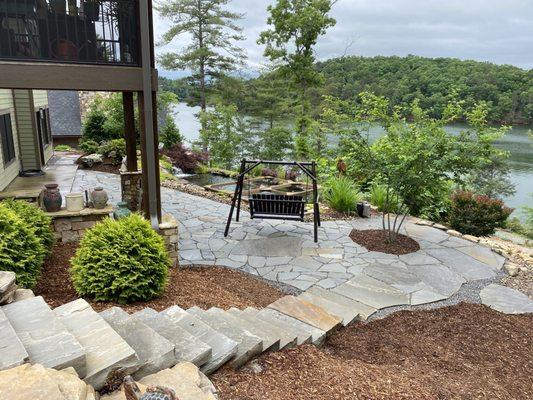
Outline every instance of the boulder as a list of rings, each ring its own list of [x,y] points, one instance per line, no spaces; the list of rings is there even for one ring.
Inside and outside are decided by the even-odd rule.
[[[15,284],[16,280],[16,276],[14,272],[10,271],[0,271],[0,305],[8,304],[12,302],[17,289],[17,285]]]
[[[38,364],[33,365],[26,364],[4,371],[0,371],[0,400],[26,399],[37,400],[96,400],[96,394],[93,388],[81,380],[72,368],[61,371],[46,368]]]
[[[91,167],[95,164],[97,164],[102,163],[104,159],[103,155],[94,153],[96,154],[92,154],[81,157],[79,161],[83,165],[87,167]]]

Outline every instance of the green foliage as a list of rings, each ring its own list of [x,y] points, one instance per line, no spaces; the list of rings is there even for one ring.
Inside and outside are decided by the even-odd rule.
[[[463,108],[470,109],[480,102],[486,102],[488,109],[487,119],[492,122],[507,123],[533,123],[533,74],[529,71],[508,65],[498,65],[470,60],[464,61],[451,58],[439,58],[433,59],[415,56],[399,57],[395,56],[389,57],[382,56],[370,57],[352,56],[332,59],[317,63],[317,70],[325,76],[324,94],[349,101],[362,92],[371,92],[387,98],[391,107],[400,106],[408,106],[414,99],[418,99],[421,107],[427,111],[430,117],[439,119],[443,117],[447,105],[453,100],[460,101]]]
[[[501,200],[494,199],[481,195],[476,195],[471,192],[465,191],[456,192],[452,197],[452,202],[449,215],[449,221],[452,228],[464,234],[468,234],[476,236],[487,236],[493,234],[496,228],[500,228],[505,227],[505,222],[513,210],[505,207]]]
[[[275,128],[268,129],[260,133],[259,137],[261,149],[260,155],[263,160],[284,160],[286,155],[290,154],[293,146],[293,139],[290,130],[282,127],[273,127]]]
[[[33,228],[38,239],[42,244],[45,250],[49,252],[52,248],[55,242],[52,226],[52,220],[45,212],[35,205],[24,201],[19,201],[10,199],[2,202],[2,204],[16,212],[18,216],[32,228]]]
[[[32,288],[37,282],[39,278],[41,267],[45,258],[46,250],[36,234],[35,229],[13,210],[5,204],[0,203],[0,270],[15,272],[18,285],[28,288]]]
[[[56,145],[54,148],[55,151],[60,152],[67,152],[72,151],[72,148],[70,146],[66,145]]]
[[[236,21],[242,18],[241,14],[234,13],[226,9],[228,0],[164,0],[155,7],[160,15],[171,22],[171,27],[163,35],[161,44],[168,44],[184,34],[192,36],[188,46],[177,51],[164,53],[159,59],[164,68],[171,70],[192,70],[192,75],[188,78],[191,86],[199,93],[201,110],[205,111],[207,102],[207,88],[208,78],[218,78],[222,73],[232,71],[236,65],[240,64],[244,56],[243,50],[234,44],[244,38],[239,35],[242,29],[236,25]]]
[[[510,179],[510,166],[507,161],[508,157],[508,153],[496,152],[487,159],[482,161],[478,167],[473,172],[468,175],[467,184],[475,193],[481,194],[493,198],[501,199],[512,196],[516,191],[515,186]]]
[[[170,260],[166,251],[163,238],[152,229],[150,223],[137,214],[118,220],[106,219],[87,231],[81,241],[75,256],[71,261],[72,266],[71,271],[72,280],[77,293],[81,296],[88,296],[98,301],[116,301],[122,303],[128,303],[138,301],[147,301],[163,293],[167,283],[168,271],[170,264]]]
[[[163,128],[160,136],[162,142],[165,149],[170,149],[174,145],[179,143],[183,143],[184,139],[175,123],[174,119],[170,116],[166,116],[165,124]]]
[[[323,192],[323,197],[328,206],[337,211],[344,212],[351,212],[357,210],[357,203],[362,200],[363,197],[358,188],[350,178],[341,176],[340,177],[334,178],[327,182],[326,186]]]
[[[310,111],[311,106],[308,94],[309,89],[319,86],[322,82],[322,76],[315,68],[314,48],[319,37],[324,34],[328,28],[335,25],[336,21],[328,15],[333,4],[332,0],[277,0],[276,4],[268,6],[269,15],[267,23],[273,27],[261,33],[258,43],[266,45],[264,55],[274,62],[280,64],[280,72],[291,79],[297,87],[299,103],[297,111],[296,128],[298,134],[295,145],[297,155],[301,158],[308,158],[310,149],[308,144]]]
[[[114,164],[120,164],[126,155],[126,143],[125,139],[121,138],[119,139],[115,139],[108,141],[103,142],[99,147],[98,153],[103,155],[112,159]]]
[[[396,212],[400,209],[401,200],[399,200],[398,196],[391,192],[385,185],[377,183],[373,183],[371,187],[369,193],[369,202],[377,208],[379,212],[392,213]]]
[[[525,235],[533,239],[533,207],[523,207],[522,211],[525,217],[524,226],[525,231]]]
[[[124,135],[124,113],[122,105],[122,98],[120,93],[115,93],[107,98],[97,95],[89,105],[89,109],[85,117],[83,124],[83,140],[92,140],[99,142],[120,138]]]
[[[79,145],[79,149],[83,151],[86,154],[94,154],[99,152],[100,147],[99,143],[93,140],[85,139],[81,139]]]
[[[220,166],[230,170],[234,164],[236,159],[241,155],[242,143],[243,138],[242,134],[240,118],[235,105],[225,106],[218,105],[211,111],[202,112],[200,118],[203,128],[200,133],[201,138],[203,143],[208,144],[210,160],[216,166]]]

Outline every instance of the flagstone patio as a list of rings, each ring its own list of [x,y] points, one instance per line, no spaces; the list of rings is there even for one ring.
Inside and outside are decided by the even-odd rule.
[[[352,229],[369,229],[381,227],[381,218],[359,219],[348,221],[324,221],[319,229],[319,243],[313,243],[312,224],[293,222],[258,220],[251,220],[245,212],[241,213],[241,221],[232,223],[229,235],[226,239],[223,233],[229,209],[228,205],[162,187],[162,203],[164,212],[172,214],[180,224],[180,265],[217,265],[237,269],[304,290],[316,285],[357,300],[366,299],[365,304],[378,308],[400,305],[415,305],[442,300],[453,296],[465,282],[494,278],[506,261],[503,257],[480,245],[448,234],[441,230],[427,226],[417,225],[412,221],[406,222],[403,232],[419,242],[421,249],[414,253],[398,256],[369,251],[353,242],[348,236]],[[118,176],[104,173],[79,170],[73,186],[75,191],[100,185],[105,186],[113,203],[120,200],[120,181]]]

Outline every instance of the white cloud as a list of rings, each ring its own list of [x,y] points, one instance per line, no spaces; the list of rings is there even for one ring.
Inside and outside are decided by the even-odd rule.
[[[514,65],[528,69],[533,68],[533,2],[528,0],[338,0],[331,13],[338,23],[320,39],[316,50],[318,59],[327,59],[345,54],[367,56],[412,54],[430,57],[451,57]],[[241,24],[247,39],[241,43],[248,53],[250,69],[264,63],[262,46],[256,44],[258,36],[266,27],[267,5],[275,2],[270,0],[234,0],[229,2],[229,7],[234,11],[245,14]],[[157,37],[168,28],[169,24],[156,15],[154,24]],[[185,36],[171,45],[156,51],[180,49],[188,44]]]

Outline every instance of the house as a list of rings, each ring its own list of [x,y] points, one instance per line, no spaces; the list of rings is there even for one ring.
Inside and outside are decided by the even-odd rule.
[[[53,155],[47,94],[44,90],[20,90],[0,89],[0,145],[1,149],[0,158],[0,190],[6,188],[19,174],[23,175],[40,171]]]
[[[155,67],[151,0],[57,0],[1,0],[0,5],[0,107],[2,111],[2,156],[0,196],[12,179],[21,185],[32,178],[16,177],[20,172],[42,170],[51,155],[50,122],[45,90],[76,91],[106,91],[122,93],[125,119],[124,129],[127,148],[127,171],[122,177],[122,194],[135,189],[126,186],[135,181],[140,195],[130,194],[129,198],[142,198],[142,209],[155,227],[161,220],[160,189],[158,158],[158,132],[156,94],[157,88],[157,71]],[[134,121],[134,108],[137,103],[139,109],[142,169],[138,172],[137,159],[137,145]]]
[[[47,92],[50,112],[51,132],[54,145],[67,145],[73,147],[77,147],[82,134],[82,129],[80,103],[79,94],[77,91],[55,90],[51,90]]]

